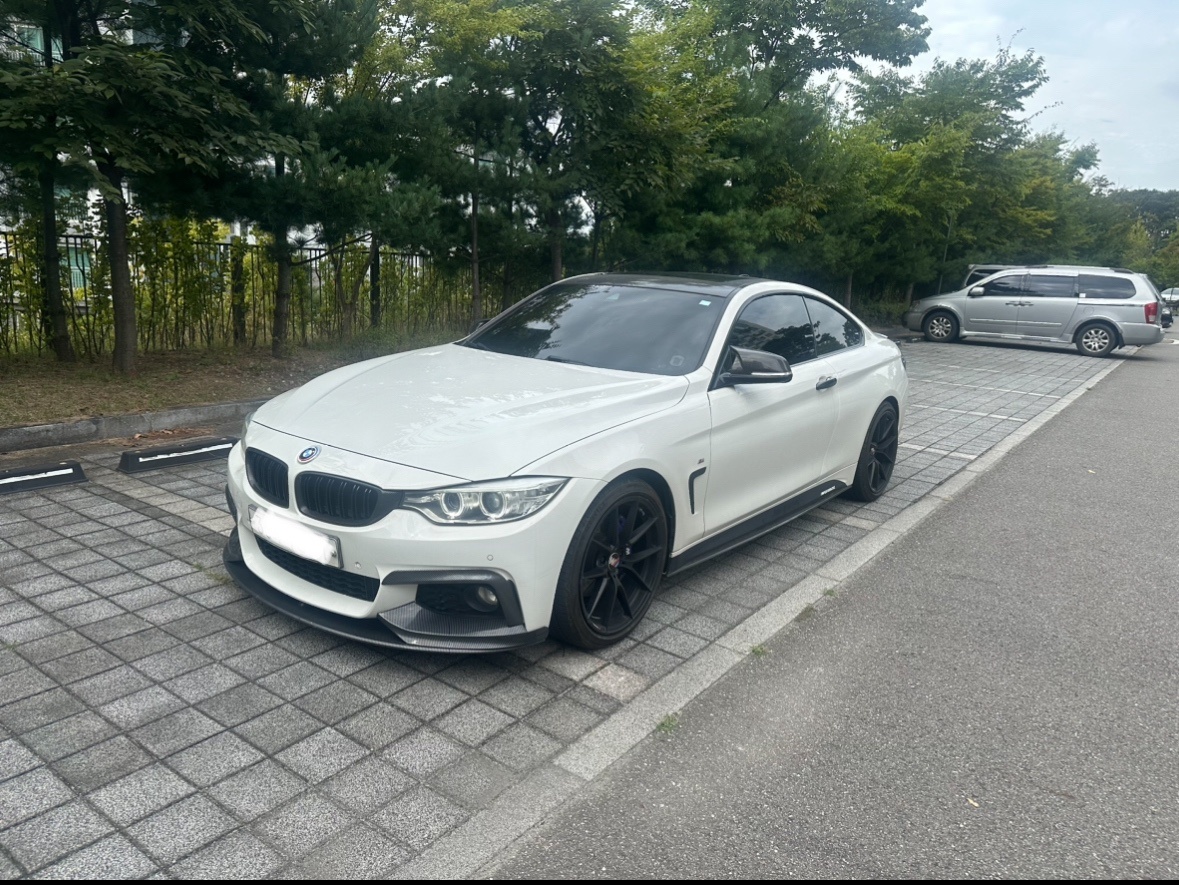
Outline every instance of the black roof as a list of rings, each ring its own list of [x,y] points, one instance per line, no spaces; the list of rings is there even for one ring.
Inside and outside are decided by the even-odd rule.
[[[664,272],[647,274],[602,273],[588,274],[568,278],[560,282],[591,282],[597,284],[669,289],[721,298],[727,297],[751,284],[768,281],[763,279],[744,275],[733,275],[698,273],[674,273]]]

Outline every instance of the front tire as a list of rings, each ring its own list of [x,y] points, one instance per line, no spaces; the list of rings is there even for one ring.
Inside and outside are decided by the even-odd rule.
[[[947,311],[939,310],[931,313],[923,320],[922,327],[923,335],[928,342],[942,343],[954,341],[958,338],[960,329],[959,324],[955,316]]]
[[[1117,345],[1117,335],[1113,328],[1103,323],[1091,323],[1078,330],[1075,339],[1075,346],[1082,355],[1104,357],[1113,351]]]
[[[899,417],[896,407],[886,401],[879,407],[870,423],[861,452],[853,484],[847,492],[847,497],[864,502],[876,501],[887,489],[895,465],[899,440]]]
[[[586,649],[599,649],[617,642],[632,631],[648,610],[660,584],[667,556],[668,520],[658,495],[647,484],[633,479],[607,487],[589,508],[575,532],[559,576],[549,633],[564,642]]]

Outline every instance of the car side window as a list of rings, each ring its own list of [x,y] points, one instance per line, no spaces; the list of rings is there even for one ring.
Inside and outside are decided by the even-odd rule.
[[[1104,298],[1127,299],[1133,297],[1136,291],[1132,281],[1123,277],[1118,277],[1089,274],[1080,274],[1078,281],[1078,287],[1082,296],[1088,298]]]
[[[815,358],[814,340],[809,317],[801,295],[773,294],[756,298],[742,309],[729,334],[728,345],[765,351],[783,356],[791,366]]]
[[[996,296],[1015,296],[1020,294],[1022,290],[1021,285],[1024,274],[1013,274],[995,279],[983,285],[985,295]]]
[[[813,298],[806,298],[805,301],[811,322],[817,356],[822,356],[862,344],[864,340],[863,330],[857,322],[849,316],[831,305]]]
[[[1077,286],[1077,277],[1070,275],[1059,275],[1029,274],[1025,277],[1022,289],[1022,294],[1027,296],[1049,298],[1071,298],[1076,296]]]

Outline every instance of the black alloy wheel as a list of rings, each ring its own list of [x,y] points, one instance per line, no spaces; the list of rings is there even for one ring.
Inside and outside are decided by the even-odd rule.
[[[658,496],[644,482],[628,481],[605,491],[583,518],[566,557],[556,595],[551,630],[555,636],[583,648],[601,648],[623,638],[638,624],[649,608],[659,585],[666,560],[668,535],[666,516]]]
[[[855,499],[866,502],[877,500],[887,488],[895,466],[899,441],[899,420],[896,408],[890,403],[886,402],[879,407],[870,424],[862,449],[854,480],[848,495]]]

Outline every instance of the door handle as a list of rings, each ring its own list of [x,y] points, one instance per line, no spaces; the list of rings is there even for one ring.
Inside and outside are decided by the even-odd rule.
[[[1014,302],[1008,302],[1007,301],[1006,306],[1021,306],[1023,302],[1016,301]]]
[[[816,390],[824,390],[835,386],[838,379],[834,376],[821,376],[816,385]]]

